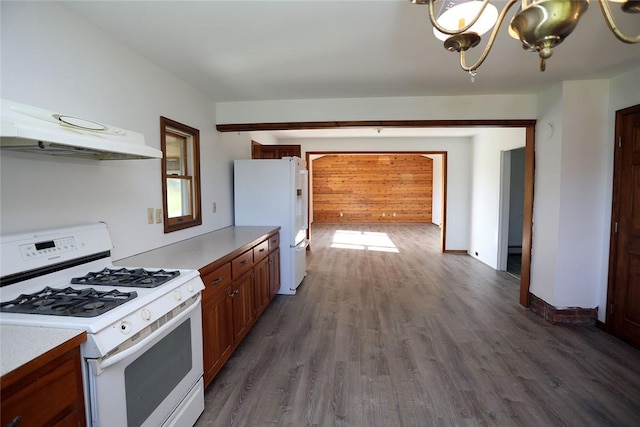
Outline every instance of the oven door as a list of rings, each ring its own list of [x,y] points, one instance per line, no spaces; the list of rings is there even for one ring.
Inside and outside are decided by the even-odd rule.
[[[126,426],[192,426],[204,409],[201,309],[199,294],[195,302],[139,342],[121,352],[104,359],[87,359],[91,424],[95,427]]]

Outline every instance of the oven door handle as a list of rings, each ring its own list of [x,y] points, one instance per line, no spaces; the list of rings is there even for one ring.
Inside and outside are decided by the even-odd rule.
[[[146,337],[136,344],[122,351],[111,356],[105,360],[100,361],[99,368],[103,370],[117,363],[138,351],[142,347],[146,345],[148,341],[153,339],[178,323],[191,314],[195,310],[200,308],[200,303],[201,297],[199,293],[190,307],[180,313],[150,335]]]

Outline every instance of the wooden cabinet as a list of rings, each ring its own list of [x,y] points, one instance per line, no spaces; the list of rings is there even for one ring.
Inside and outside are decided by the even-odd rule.
[[[235,281],[232,287],[233,326],[234,346],[237,346],[242,339],[247,334],[255,319],[254,288],[253,271],[248,271],[239,279]]]
[[[257,317],[264,311],[271,299],[270,290],[270,285],[269,278],[270,280],[268,258],[265,253],[265,258],[255,264],[254,270],[255,274],[254,280],[255,290],[255,302]]]
[[[37,358],[33,361],[3,376],[2,381],[0,417],[2,426],[12,425],[29,426],[72,426],[77,427],[86,425],[80,351],[79,344],[86,339],[86,333],[73,343],[67,343]]]
[[[252,140],[252,159],[279,159],[283,157],[289,157],[294,156],[301,157],[301,145],[264,145]]]
[[[200,270],[205,286],[202,296],[203,339],[204,387],[208,386],[242,340],[247,334],[257,319],[265,310],[279,288],[279,233],[275,232],[233,252]],[[273,291],[275,285],[273,280],[277,280],[277,288]]]
[[[233,348],[232,321],[232,303],[231,268],[230,263],[227,263],[202,278],[206,288],[203,292],[202,314],[203,330],[203,348],[204,380],[207,385],[221,368],[232,353]]]
[[[280,265],[280,250],[277,246],[268,256],[268,263],[269,285],[269,300],[272,300],[280,289],[281,282]]]

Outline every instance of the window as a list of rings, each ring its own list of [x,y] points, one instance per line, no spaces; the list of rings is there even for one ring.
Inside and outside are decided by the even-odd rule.
[[[161,116],[161,146],[164,156],[162,164],[162,179],[164,218],[164,232],[166,233],[202,224],[201,211],[199,148],[199,130]]]

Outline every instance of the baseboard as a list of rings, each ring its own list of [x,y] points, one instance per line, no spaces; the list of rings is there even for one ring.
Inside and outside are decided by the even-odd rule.
[[[530,310],[549,322],[553,324],[563,324],[587,326],[596,326],[597,318],[597,308],[582,308],[578,307],[564,308],[556,308],[529,292],[530,302]]]
[[[596,327],[601,330],[606,332],[606,327],[605,323],[598,320],[596,320]]]
[[[467,250],[446,250],[445,248],[444,253],[453,254],[466,254],[468,253]]]

